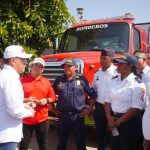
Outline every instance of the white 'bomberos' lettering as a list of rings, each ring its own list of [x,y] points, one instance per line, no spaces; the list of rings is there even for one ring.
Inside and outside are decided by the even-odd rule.
[[[108,24],[95,24],[97,25],[92,25],[79,27],[75,30],[77,31],[81,31],[86,30],[99,29],[100,27],[100,29],[109,27],[108,26]]]

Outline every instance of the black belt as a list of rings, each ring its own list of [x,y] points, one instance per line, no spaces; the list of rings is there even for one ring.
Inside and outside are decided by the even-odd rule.
[[[64,111],[62,112],[61,113],[61,114],[66,115],[70,115],[70,116],[79,114],[81,112],[77,111]]]

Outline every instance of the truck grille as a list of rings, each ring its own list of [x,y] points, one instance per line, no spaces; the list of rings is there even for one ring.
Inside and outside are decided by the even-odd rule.
[[[62,63],[63,65],[65,60],[64,60],[60,62],[46,62],[45,67],[45,69],[42,75],[44,76],[53,84],[55,80],[57,77],[62,75],[63,73],[64,75],[64,70],[62,65]],[[79,74],[83,74],[84,63],[83,60],[79,59],[74,59],[77,65],[77,71]]]
[[[64,72],[64,70],[62,66],[45,66],[45,71],[44,69],[43,76],[44,76],[48,79],[49,79],[51,83],[54,83],[55,79],[59,76],[61,76]]]

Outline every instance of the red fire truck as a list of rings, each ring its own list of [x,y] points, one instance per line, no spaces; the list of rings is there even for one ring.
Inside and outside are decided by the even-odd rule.
[[[133,53],[136,49],[141,49],[150,53],[150,46],[149,48],[150,40],[150,23],[144,23],[136,24],[132,21],[134,21],[134,17],[130,14],[125,14],[125,15],[117,17],[101,19],[100,20],[84,21],[77,23],[72,27],[68,29],[64,32],[63,36],[56,54],[47,55],[43,57],[46,62],[46,66],[43,75],[47,77],[53,84],[55,78],[63,74],[63,70],[62,65],[67,57],[75,60],[77,64],[77,73],[84,75],[88,79],[91,84],[92,82],[94,73],[100,66],[100,61],[101,49],[105,47],[110,47],[115,49],[116,55],[124,53]]]

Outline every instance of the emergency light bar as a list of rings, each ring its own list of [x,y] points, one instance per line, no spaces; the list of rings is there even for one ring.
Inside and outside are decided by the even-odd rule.
[[[83,20],[80,22],[76,23],[76,25],[79,24],[89,23],[96,22],[104,21],[111,20],[124,20],[128,19],[133,20],[136,18],[130,13],[126,13],[126,14],[122,16],[118,16],[109,18],[100,19],[88,21],[87,20]]]

